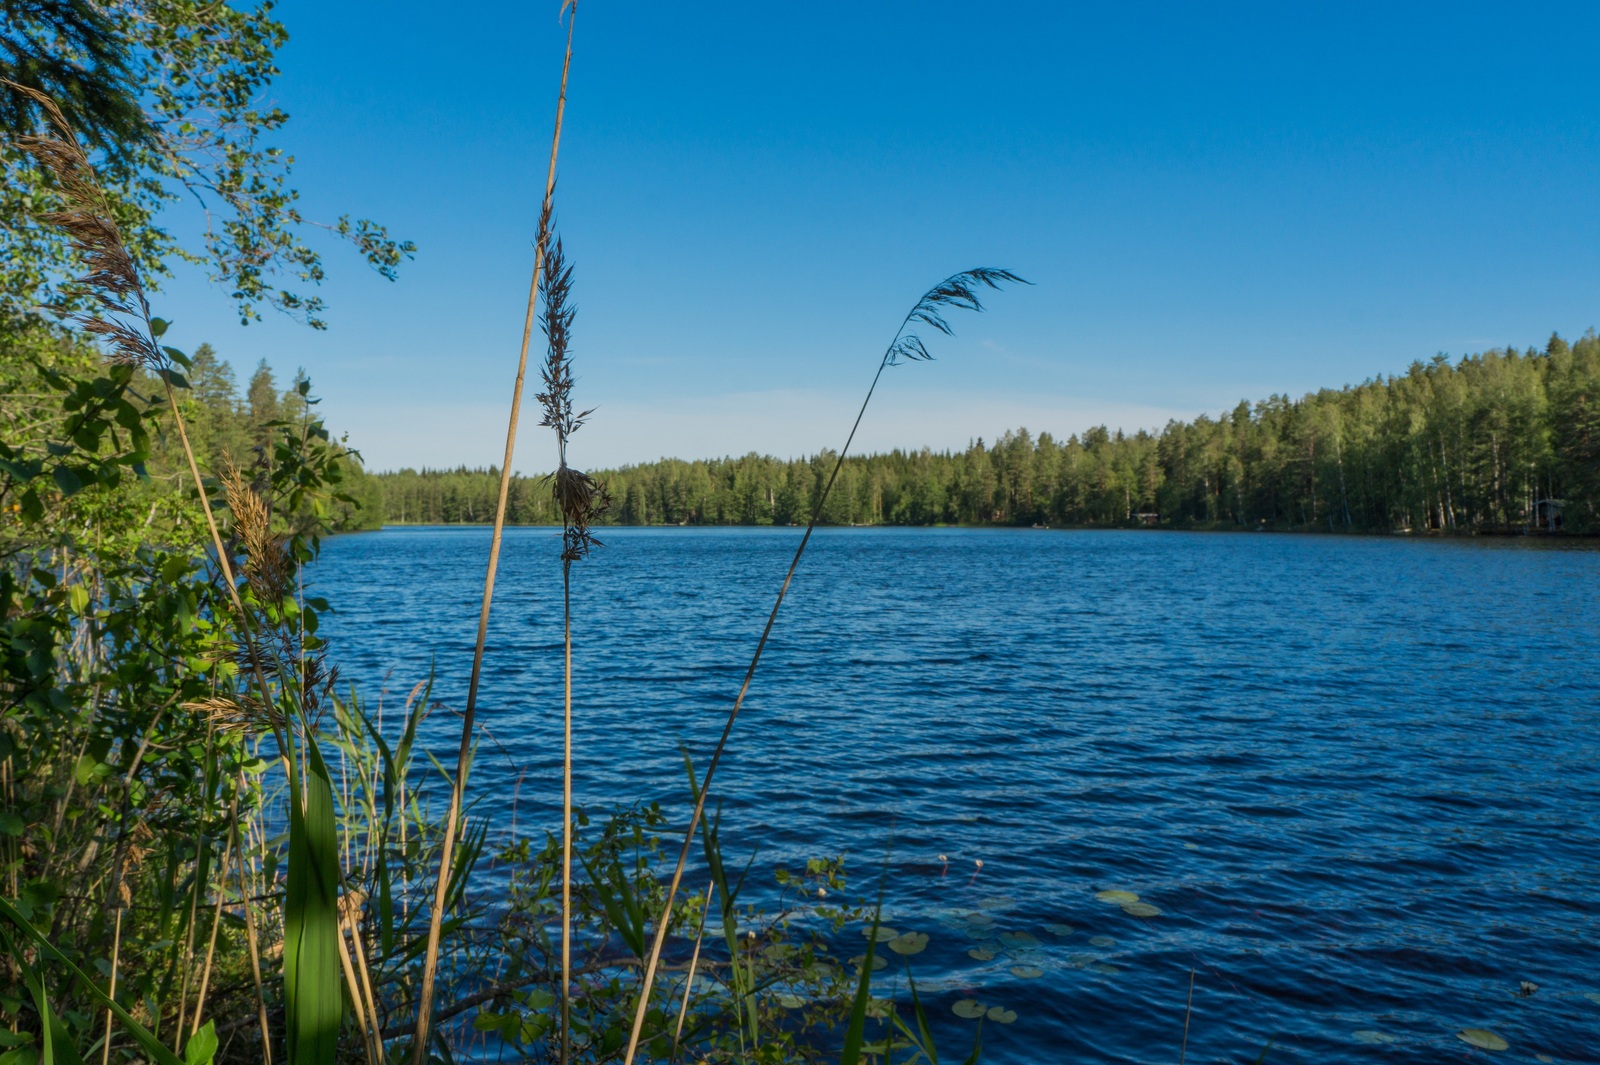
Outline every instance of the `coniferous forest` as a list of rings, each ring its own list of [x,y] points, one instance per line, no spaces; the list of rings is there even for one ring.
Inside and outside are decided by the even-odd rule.
[[[1543,350],[1493,350],[1452,361],[1441,355],[1398,374],[1294,399],[1278,395],[1221,414],[1131,434],[1098,428],[1065,439],[1017,428],[988,443],[978,438],[964,452],[898,451],[848,459],[823,514],[829,524],[990,524],[1444,533],[1600,532],[1600,339],[1592,329],[1574,344],[1553,335]],[[761,455],[696,461],[667,459],[601,473],[613,502],[603,521],[625,524],[787,524],[807,521],[834,459],[827,451],[790,461]],[[495,470],[404,470],[379,475],[385,521],[399,523],[472,523],[492,520],[498,474]],[[557,522],[549,491],[536,476],[512,481],[508,519],[525,525]]]

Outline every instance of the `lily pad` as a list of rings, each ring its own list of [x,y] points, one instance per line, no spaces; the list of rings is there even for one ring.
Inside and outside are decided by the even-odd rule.
[[[1038,938],[1027,932],[1019,931],[1015,932],[1003,932],[999,934],[999,941],[1008,948],[1019,949],[1026,949],[1037,947],[1040,942]]]
[[[929,941],[929,937],[926,933],[910,932],[898,935],[887,942],[889,949],[900,955],[913,955],[919,953],[925,949]]]
[[[1009,970],[1011,974],[1019,978],[1026,979],[1034,979],[1044,976],[1043,970],[1036,967],[1030,966],[1016,965],[1018,966],[1011,966]]]
[[[1093,955],[1082,953],[1076,953],[1068,956],[1067,961],[1068,966],[1072,968],[1081,969],[1086,968],[1093,964],[1096,960]]]
[[[1500,1051],[1508,1049],[1508,1043],[1500,1036],[1489,1030],[1476,1028],[1467,1028],[1456,1033],[1457,1038],[1471,1045],[1485,1050]]]
[[[1115,946],[1116,942],[1113,937],[1102,935],[1097,935],[1089,938],[1088,943],[1092,946],[1103,948],[1107,948]]]
[[[1584,997],[1594,1003],[1600,1004],[1600,992],[1589,992],[1584,993]]]
[[[983,899],[978,902],[979,909],[994,910],[1004,910],[1016,906],[1016,900],[1009,896],[996,896]]]
[[[1088,966],[1089,970],[1095,972],[1105,975],[1118,975],[1121,971],[1118,967],[1101,961],[1095,961]]]
[[[975,948],[968,951],[968,956],[978,961],[986,962],[994,960],[996,954],[992,951],[979,948]]]
[[[1134,903],[1139,901],[1139,897],[1136,893],[1122,890],[1102,890],[1095,893],[1096,900],[1104,903],[1121,905],[1127,903]]]
[[[881,943],[885,943],[899,935],[898,931],[887,926],[879,925],[876,930],[875,941]],[[862,929],[863,938],[874,938],[874,929],[870,925]]]
[[[776,961],[786,960],[797,953],[798,949],[795,945],[787,943],[776,943],[763,948],[761,952],[763,956]]]
[[[1126,913],[1136,917],[1149,918],[1161,915],[1162,911],[1155,905],[1140,901],[1121,904],[1121,909]]]
[[[888,1017],[893,1011],[893,1001],[887,998],[869,997],[865,1011],[867,1015],[876,1018]]]
[[[1075,930],[1071,925],[1060,923],[1047,923],[1044,928],[1052,934],[1061,937],[1067,937],[1073,935]]]
[[[1351,1034],[1357,1041],[1370,1044],[1384,1044],[1396,1042],[1396,1037],[1385,1032],[1374,1030],[1357,1030]]]
[[[1200,849],[1200,845],[1192,842],[1185,842],[1182,847],[1187,850],[1196,851]]]
[[[872,961],[872,971],[876,972],[887,967],[888,963],[887,959],[881,955],[875,954]],[[866,957],[864,954],[855,956],[849,959],[849,963],[859,970],[865,964]]]
[[[981,941],[990,939],[993,934],[993,929],[987,926],[981,927],[974,926],[966,929],[965,934],[968,938]]]
[[[952,1007],[952,1011],[955,1015],[964,1019],[976,1019],[985,1015],[986,1007],[975,999],[962,999],[955,1002]]]
[[[1009,1024],[1014,1022],[1017,1018],[1017,1014],[1013,1011],[1004,1008],[999,1006],[988,1008],[986,1015],[989,1020],[999,1024]]]
[[[799,1009],[805,1005],[805,1000],[799,996],[786,992],[775,995],[775,999],[779,1005],[786,1009]]]
[[[973,912],[965,916],[969,923],[976,925],[992,925],[996,919],[992,915],[980,912]]]

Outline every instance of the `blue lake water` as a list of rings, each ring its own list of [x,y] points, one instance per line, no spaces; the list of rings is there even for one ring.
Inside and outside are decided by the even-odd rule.
[[[861,887],[875,882],[893,824],[885,923],[933,937],[913,966],[956,1061],[971,1029],[949,1011],[963,997],[1016,1011],[1013,1025],[985,1024],[986,1062],[1176,1062],[1193,971],[1188,1061],[1273,1061],[1600,1060],[1600,551],[1538,542],[1014,530],[820,530],[802,563],[716,783],[730,858],[759,845],[759,867],[845,852]],[[797,529],[604,529],[605,547],[575,568],[576,798],[595,808],[638,798],[686,813],[680,740],[705,764],[800,533]],[[312,576],[339,611],[324,624],[335,662],[371,696],[385,680],[391,707],[434,666],[441,701],[463,704],[489,534],[484,528],[416,528],[330,540]],[[561,685],[559,533],[546,528],[507,531],[479,710],[488,732],[471,789],[504,832],[514,812],[523,829],[558,826]],[[1100,890],[1132,891],[1162,913],[1142,918],[1095,897]],[[1494,1031],[1510,1049],[1491,1055],[1456,1038],[1464,1027]],[[439,715],[426,742],[448,764],[455,720]]]

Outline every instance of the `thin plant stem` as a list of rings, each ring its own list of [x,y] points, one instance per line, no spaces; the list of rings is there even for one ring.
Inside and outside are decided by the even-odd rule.
[[[951,329],[939,314],[940,305],[951,305],[977,311],[982,309],[974,294],[979,283],[995,289],[998,281],[1022,281],[1012,273],[981,268],[953,275],[929,291],[910,309],[883,355],[845,443],[839,453],[786,574],[698,790],[647,959],[623,1065],[632,1065],[638,1047],[661,952],[668,933],[672,908],[704,810],[714,776],[802,556],[819,521],[871,399],[885,369],[899,358],[925,359],[930,357],[917,334],[907,331],[914,322],[922,322],[948,335]]]
[[[230,833],[223,855],[218,879],[217,896],[209,937],[205,961],[198,990],[194,1015],[191,1026],[191,1036],[199,1029],[209,986],[224,899],[224,891],[226,872],[236,836]]]
[[[367,963],[365,944],[360,934],[359,925],[356,915],[352,912],[346,915],[354,953],[368,1010],[371,1017],[371,1035],[375,1060],[381,1063],[384,1059],[380,1019],[371,981],[370,970]]]
[[[703,815],[707,792],[751,684],[753,677],[801,558],[817,524],[869,402],[888,360],[886,355],[873,379],[845,445],[839,455],[789,567],[743,680],[741,687],[710,760],[696,800],[668,889],[647,960],[624,1063],[630,1065],[636,1053],[661,952],[667,934],[672,904],[681,882],[693,841]]]
[[[260,960],[259,940],[246,873],[244,840],[241,836],[240,846],[235,851],[241,904],[243,908],[247,942],[258,1012],[262,1043],[264,1065],[272,1065],[271,1040]],[[241,790],[246,786],[242,768],[238,774],[238,783]],[[235,820],[235,833],[239,831]]]
[[[708,887],[705,906],[696,936],[695,944],[688,969],[682,1002],[676,1025],[669,1063],[675,1060],[688,1010],[705,928],[715,890],[715,880]]]
[[[344,934],[344,922],[341,918],[338,938],[340,962],[358,1028],[362,1034],[362,1046],[368,1065],[380,1065],[373,1055],[373,1048],[370,1040],[368,1023],[361,990]]]
[[[116,910],[114,920],[114,934],[108,996],[114,1001],[116,996],[123,908],[120,904]],[[108,1008],[105,1015],[105,1034],[102,1057],[102,1065],[108,1065],[113,1031],[112,1025],[113,1017],[112,1011]]]
[[[1186,1055],[1187,1040],[1189,1032],[1195,976],[1195,971],[1192,967],[1185,1013],[1183,1036],[1180,1052],[1180,1060],[1179,1065],[1183,1065]]]
[[[562,893],[561,965],[562,969],[561,1002],[561,1064],[568,1065],[570,1047],[571,913],[572,833],[572,769],[573,765],[572,712],[571,562],[569,558],[563,560],[564,649],[564,713]]]
[[[429,922],[413,1044],[414,1065],[425,1065],[439,954],[439,941],[450,871],[470,765],[474,720],[493,592],[507,508],[512,464],[530,341],[534,326],[541,274],[544,263],[546,224],[550,214],[572,51],[572,39],[577,3],[572,0],[564,59],[541,213],[541,239],[536,243],[534,267],[527,302],[524,327],[512,397],[504,455],[500,471],[496,509],[466,703],[464,708],[451,799],[441,844],[439,870]]]

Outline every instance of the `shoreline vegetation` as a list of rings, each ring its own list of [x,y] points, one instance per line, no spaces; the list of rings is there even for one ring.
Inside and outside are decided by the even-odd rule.
[[[1600,340],[1423,365],[1400,377],[1131,436],[1094,431],[1063,443],[1019,431],[957,453],[848,457],[849,446],[800,461],[665,462],[595,474],[567,468],[564,444],[586,417],[571,401],[569,269],[552,221],[553,146],[503,470],[511,464],[528,342],[536,323],[547,345],[537,402],[558,443],[550,479],[473,472],[410,475],[447,514],[502,524],[541,519],[561,528],[566,617],[565,720],[573,714],[572,630],[590,623],[577,573],[599,522],[807,525],[737,694],[701,776],[685,749],[687,825],[626,794],[591,812],[570,804],[571,732],[560,774],[528,781],[564,798],[560,824],[499,825],[469,802],[469,767],[485,732],[473,729],[473,691],[438,690],[422,665],[399,707],[343,682],[318,622],[332,607],[303,581],[324,536],[427,511],[422,492],[407,503],[405,473],[372,476],[326,426],[304,373],[284,392],[263,362],[240,398],[230,367],[204,346],[191,350],[150,306],[151,283],[179,255],[207,264],[247,320],[269,305],[319,327],[321,260],[303,244],[286,155],[263,142],[288,116],[256,109],[287,33],[271,11],[133,1],[114,8],[72,1],[26,9],[9,25],[0,67],[7,226],[0,228],[0,943],[0,1065],[75,1063],[440,1065],[457,1061],[850,1065],[936,1061],[935,1035],[978,1062],[984,1038],[1019,1020],[1013,1005],[930,990],[926,1011],[911,972],[930,934],[881,926],[891,858],[862,878],[839,857],[819,855],[787,870],[723,852],[713,775],[813,527],[858,522],[1088,523],[1285,522],[1312,528],[1596,527]],[[977,267],[934,284],[903,319],[878,367],[930,358],[916,330],[949,334],[948,310],[982,311],[979,297],[1020,277]],[[184,188],[213,197],[221,223],[187,251],[156,224]],[[375,222],[342,218],[327,227],[385,277],[412,254]],[[451,713],[466,696],[454,766],[419,746],[426,717]],[[497,554],[490,551],[473,673],[483,661]],[[1161,911],[1121,888],[1099,896],[1144,920]],[[773,883],[760,910],[742,890],[751,871]],[[577,4],[564,0],[563,96]],[[1504,1050],[1495,1034],[1467,1028],[1458,1039]],[[1008,948],[1021,966],[1035,937],[1016,932]],[[304,282],[299,293],[268,282],[281,270]]]
[[[846,458],[835,492],[822,509],[822,525],[1133,527],[1465,535],[1600,534],[1600,340],[1591,328],[1573,344],[1553,335],[1542,350],[1497,349],[1451,362],[1441,355],[1392,376],[1292,400],[1280,395],[1224,413],[1130,434],[1098,428],[1062,440],[1020,429],[960,451],[899,451]],[[836,456],[826,451],[798,460],[756,455],[697,461],[670,459],[595,472],[614,501],[597,525],[804,525]],[[481,524],[492,517],[499,470],[461,468],[365,474],[356,492],[381,508],[384,525]],[[560,524],[541,477],[517,475],[510,479],[506,523],[514,525]]]
[[[332,606],[306,590],[304,572],[326,534],[358,527],[373,486],[353,451],[327,431],[304,373],[282,394],[264,363],[241,401],[230,368],[204,346],[187,355],[151,305],[148,278],[164,261],[139,255],[146,224],[117,199],[143,172],[114,166],[119,144],[49,68],[18,72],[57,93],[0,76],[10,111],[5,162],[42,193],[14,210],[5,246],[72,297],[49,315],[0,303],[0,718],[0,1063],[134,1062],[425,1065],[509,1057],[532,1062],[904,1063],[935,1058],[935,1027],[979,1056],[984,1022],[1011,1025],[1015,1009],[963,999],[931,1027],[909,968],[930,937],[879,925],[890,864],[886,856],[875,902],[847,877],[842,856],[756,870],[776,884],[760,909],[741,893],[756,856],[728,872],[712,780],[807,540],[803,537],[702,777],[684,749],[690,817],[680,833],[657,808],[619,794],[594,814],[571,804],[572,627],[586,620],[569,580],[610,500],[601,484],[565,463],[565,442],[589,414],[574,408],[567,350],[572,273],[552,224],[553,149],[526,316],[547,342],[536,401],[557,438],[558,470],[543,486],[561,516],[567,599],[566,741],[561,824],[505,828],[467,802],[469,767],[484,734],[473,726],[469,688],[454,767],[418,747],[421,723],[460,697],[419,676],[398,713],[343,682],[317,622]],[[169,7],[134,25],[158,38],[119,38],[129,27],[73,6],[46,11],[107,46],[95,99],[111,98],[126,137],[167,136],[127,100],[130,54],[210,31]],[[978,266],[949,276],[924,293],[902,320],[878,368],[930,358],[917,329],[949,334],[948,311],[981,311],[984,292],[1024,281],[1007,271]],[[497,555],[490,551],[473,673],[482,661]],[[528,346],[525,336],[502,468],[510,468]],[[846,461],[847,439],[809,517],[817,525]],[[365,233],[368,258],[409,248]],[[500,479],[495,544],[507,511],[508,476]],[[569,63],[575,2],[563,3]],[[282,28],[269,21],[255,28],[281,44]],[[276,295],[286,308],[313,309],[288,292]]]

